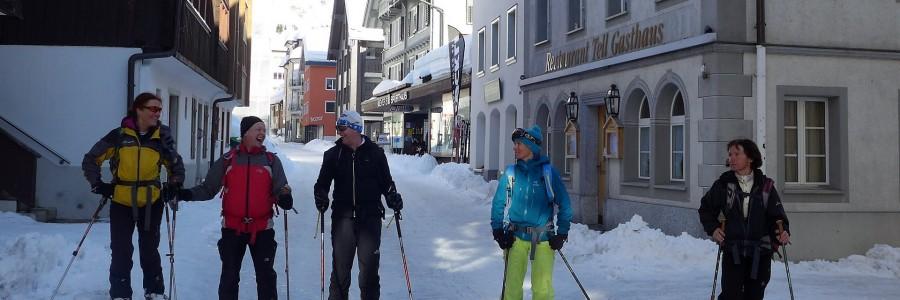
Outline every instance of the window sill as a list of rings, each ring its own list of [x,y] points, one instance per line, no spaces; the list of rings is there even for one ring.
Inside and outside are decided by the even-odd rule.
[[[654,185],[654,188],[667,190],[680,191],[686,191],[687,187],[682,183],[669,183],[671,184]]]
[[[610,21],[626,15],[628,14],[628,11],[624,11],[619,13],[618,13],[614,15],[606,17],[605,21]]]
[[[584,26],[582,26],[571,30],[566,33],[568,35],[572,35],[572,34],[580,32],[584,30]]]
[[[842,195],[845,193],[841,190],[832,188],[833,187],[821,186],[798,186],[786,185],[783,192],[785,194],[791,194],[795,195],[804,194],[827,195]]]
[[[542,46],[548,44],[549,44],[549,39],[547,40],[541,41],[534,44],[535,47]]]
[[[480,78],[483,77],[484,77],[485,73],[484,71],[478,71],[476,75],[476,76]]]
[[[620,183],[621,186],[625,186],[636,187],[646,188],[650,187],[650,186],[649,182],[641,181],[625,181]]]
[[[497,64],[492,65],[489,69],[490,72],[492,73],[497,71],[498,69],[499,71],[499,65]]]
[[[510,57],[512,58],[507,58],[505,61],[506,65],[511,65],[517,62],[517,59],[514,57]]]

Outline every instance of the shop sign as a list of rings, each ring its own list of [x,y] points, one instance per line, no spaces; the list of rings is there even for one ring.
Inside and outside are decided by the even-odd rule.
[[[591,39],[582,46],[575,49],[565,51],[561,51],[555,54],[551,52],[546,52],[545,73],[551,72],[590,62],[608,58],[662,44],[664,39],[664,24],[660,23],[655,25],[641,28],[639,24],[632,25],[627,31],[620,31],[618,30],[604,33]]]

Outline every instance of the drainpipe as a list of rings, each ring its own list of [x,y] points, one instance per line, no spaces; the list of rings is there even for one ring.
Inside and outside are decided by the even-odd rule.
[[[176,4],[175,17],[175,25],[174,42],[172,48],[166,51],[161,52],[139,53],[134,54],[129,57],[128,62],[127,84],[126,86],[127,92],[126,105],[125,107],[127,112],[135,96],[135,75],[136,63],[148,59],[152,59],[170,57],[175,57],[178,48],[181,30],[181,15],[184,5],[184,0],[175,0]]]
[[[219,122],[219,115],[221,111],[217,113],[213,114],[213,118],[212,123],[217,130],[210,130],[210,155],[209,166],[211,170],[213,164],[215,160],[215,145],[216,141],[215,138],[218,132],[224,128]],[[214,100],[212,105],[214,111],[218,104],[225,102],[234,101],[233,95],[232,95]]]
[[[761,146],[762,164],[760,168],[764,173],[769,174],[766,170],[767,136],[766,126],[767,122],[767,118],[766,114],[767,108],[767,82],[766,75],[767,71],[766,46],[766,38],[765,31],[766,27],[765,18],[765,9],[764,0],[756,0],[756,27],[757,31],[756,60],[757,81],[756,88],[756,127],[757,143]]]

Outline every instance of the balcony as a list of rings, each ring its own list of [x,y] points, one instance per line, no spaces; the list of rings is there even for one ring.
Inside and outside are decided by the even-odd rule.
[[[390,0],[382,2],[385,4],[379,11],[380,11],[379,19],[386,21],[392,20],[399,16],[403,14],[402,7],[401,5],[403,0]]]

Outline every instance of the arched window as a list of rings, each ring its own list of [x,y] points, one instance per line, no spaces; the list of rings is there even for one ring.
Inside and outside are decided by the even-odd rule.
[[[651,147],[650,142],[650,115],[648,99],[645,95],[640,103],[639,118],[639,151],[638,178],[645,179],[650,179],[650,151]]]
[[[672,102],[670,126],[670,153],[671,157],[670,172],[670,181],[684,181],[684,166],[685,122],[685,113],[683,97],[681,91],[677,91]]]

